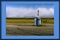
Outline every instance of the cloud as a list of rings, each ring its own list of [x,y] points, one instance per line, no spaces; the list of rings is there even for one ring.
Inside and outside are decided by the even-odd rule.
[[[41,16],[38,16],[42,18],[43,17],[48,17],[53,18],[54,16],[54,8],[46,8],[40,7],[35,9],[33,8],[20,7],[6,7],[6,17],[11,18],[15,18],[13,17],[18,18],[31,18],[35,17],[36,13],[37,15],[37,10],[39,10],[39,15]]]
[[[54,16],[54,9],[52,8],[39,8],[36,10],[39,10],[39,13],[40,17],[44,17],[42,18],[46,17],[53,18]]]

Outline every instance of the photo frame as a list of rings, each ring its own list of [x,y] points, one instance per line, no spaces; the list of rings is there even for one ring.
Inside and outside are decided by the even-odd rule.
[[[39,2],[43,5],[44,3],[44,5],[47,4],[53,5],[54,9],[54,35],[52,36],[6,36],[6,3],[10,1],[5,2],[7,1],[3,2],[5,1],[1,2],[2,6],[1,5],[2,14],[1,12],[2,16],[1,15],[2,19],[1,22],[2,20],[1,27],[2,25],[1,30],[2,36],[1,34],[3,40],[4,39],[59,39],[59,2],[57,1],[51,2],[47,1],[41,2],[43,1]],[[36,2],[35,0],[34,2]],[[32,2],[32,1],[31,0],[31,2]],[[38,2],[38,1],[37,0],[37,2]]]

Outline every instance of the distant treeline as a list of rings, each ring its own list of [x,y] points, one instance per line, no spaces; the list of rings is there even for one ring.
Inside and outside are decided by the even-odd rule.
[[[35,19],[33,18],[5,18],[8,19]]]
[[[5,18],[8,19],[35,19],[33,18]],[[55,19],[53,18],[40,18],[43,19]]]

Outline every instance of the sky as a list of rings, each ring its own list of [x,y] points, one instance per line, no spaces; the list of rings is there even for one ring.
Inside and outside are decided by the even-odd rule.
[[[53,4],[49,3],[37,2],[6,2],[6,17],[9,18],[32,18],[36,17],[37,11],[38,9],[39,11],[39,17],[42,18],[53,18],[54,16],[54,9]]]

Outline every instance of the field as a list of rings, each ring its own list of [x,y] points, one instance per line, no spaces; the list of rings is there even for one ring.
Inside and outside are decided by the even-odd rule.
[[[7,24],[11,23],[12,24],[28,24],[29,23],[34,25],[34,18],[7,18],[6,20]],[[52,18],[42,18],[41,20],[41,24],[54,24],[54,19]]]
[[[6,27],[6,31],[8,32],[6,33],[7,35],[15,35],[18,36],[18,35],[35,35],[38,36],[38,35],[41,35],[44,36],[44,35],[54,35],[54,25],[53,25],[54,22],[53,21],[51,18],[49,21],[47,21],[47,24],[45,25],[45,21],[46,21],[46,19],[43,20],[41,19],[42,20],[42,24],[38,26],[34,26],[34,19],[32,18],[30,19],[29,18],[27,19],[27,18],[21,18],[19,19],[19,18],[11,18],[10,19],[8,18],[6,19],[7,27]],[[50,22],[50,24],[48,24],[48,22]],[[45,20],[45,21],[44,20]],[[44,22],[44,23],[43,22]]]

